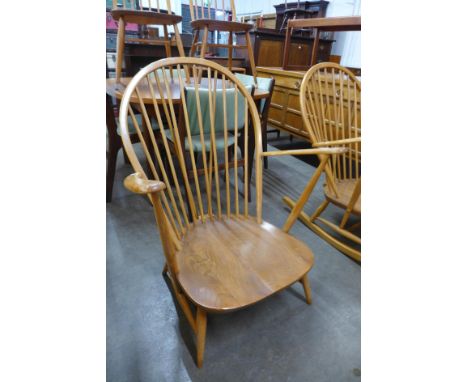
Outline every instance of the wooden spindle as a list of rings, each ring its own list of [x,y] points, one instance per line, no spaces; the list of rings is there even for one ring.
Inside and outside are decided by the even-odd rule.
[[[244,211],[244,216],[247,217],[249,213],[248,208],[248,202],[249,184],[248,179],[249,181],[248,170],[249,172],[248,159],[249,155],[248,150],[249,150],[248,143],[249,127],[247,109],[248,111],[247,101],[247,97],[244,97],[244,155]]]
[[[147,111],[139,93],[138,88],[136,88],[136,93],[139,100],[140,108],[142,112],[143,117],[146,124],[153,148],[155,152],[158,163],[159,168],[163,168],[163,163],[155,137],[153,131],[151,122],[147,113]],[[177,228],[176,223],[164,191],[162,194],[162,198],[164,206],[168,212],[171,225],[172,225],[178,239],[180,239],[180,233]],[[155,175],[155,180],[160,180],[159,176],[155,168],[153,171],[153,165],[152,170],[154,177]],[[142,146],[146,145],[144,138],[139,135],[140,141]],[[183,229],[179,215],[179,226]],[[163,177],[166,184],[168,183],[167,177]],[[168,186],[166,186],[166,190],[171,193],[173,191],[168,189]],[[148,75],[145,79],[149,80]],[[162,173],[165,175],[165,172]]]
[[[183,114],[184,115],[185,127],[189,149],[189,155],[192,166],[192,170],[194,178],[199,209],[199,213],[201,217],[202,222],[205,222],[205,214],[201,195],[199,179],[198,174],[193,145],[191,131],[190,121],[183,83],[180,71],[180,66],[178,66],[178,78],[179,82],[181,99]]]
[[[205,179],[205,185],[207,193],[207,201],[208,205],[207,207],[210,218],[214,217],[213,216],[212,201],[211,189],[208,172],[206,156],[206,148],[204,134],[204,127],[201,110],[199,91],[199,84],[198,79],[194,81],[196,107],[197,111],[197,116],[199,128],[200,136],[200,140],[202,148],[202,155],[203,167]]]
[[[216,190],[216,198],[217,206],[218,218],[221,218],[222,213],[221,206],[220,189],[219,178],[219,168],[217,155],[216,144],[216,133],[215,128],[216,118],[216,114],[215,106],[212,104],[216,105],[216,96],[217,98],[216,90],[218,89],[214,89],[215,94],[213,98],[213,87],[211,75],[211,68],[208,68],[208,86],[209,104],[210,126],[210,138],[211,148],[210,153],[213,157],[214,167],[214,171]],[[217,73],[214,74],[217,76]]]
[[[166,67],[162,68],[162,72],[165,88],[165,93],[161,85],[159,76],[155,76],[157,86],[160,95],[164,94],[169,98],[162,96],[161,99],[165,115],[165,119],[168,123],[169,126],[172,126],[171,132],[172,136],[172,141],[175,142],[177,134],[176,130],[177,128],[177,119],[174,112],[172,102],[170,98],[171,96],[170,86],[167,80],[166,71]],[[172,176],[176,189],[176,191],[183,216],[187,226],[189,225],[189,221],[184,199],[182,195],[177,173],[172,157],[171,152],[165,132],[163,130],[163,126],[160,126],[161,130],[161,136],[167,156],[167,160],[169,164]],[[183,154],[176,149],[176,155],[179,160]]]
[[[222,78],[223,115],[224,139],[224,161],[225,165],[226,197],[226,214],[229,219],[231,215],[230,203],[231,205],[230,198],[230,188],[229,169],[228,138],[227,113],[228,114],[227,108],[226,95],[226,82],[224,74]],[[238,112],[235,110],[235,114]]]
[[[238,125],[238,88],[235,84],[235,93],[234,106],[235,110],[234,117],[234,176],[235,198],[235,206],[236,216],[239,217],[239,197],[238,192],[239,194],[238,181],[238,165],[237,161],[238,153],[238,136],[239,132]]]
[[[231,7],[231,9],[232,21],[236,21],[236,16],[235,1],[233,0],[230,1]]]

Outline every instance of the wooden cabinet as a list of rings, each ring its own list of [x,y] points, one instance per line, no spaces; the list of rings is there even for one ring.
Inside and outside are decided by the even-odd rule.
[[[284,13],[286,9],[302,9],[313,13],[313,17],[325,17],[327,7],[329,3],[328,1],[303,1],[299,2],[290,2],[286,4],[282,3],[274,6],[276,10],[276,24],[275,29],[280,30],[283,25]]]
[[[254,57],[256,66],[273,67],[281,67],[283,62],[283,57],[285,42],[285,33],[281,33],[273,29],[261,28],[250,32],[251,39],[254,50]],[[310,62],[313,43],[314,39],[309,37],[293,36],[291,40],[291,44],[289,56],[290,63],[293,65],[306,65]],[[319,44],[319,62],[329,61],[332,47],[334,40],[324,39],[320,39]],[[246,50],[238,50],[235,55],[245,58],[247,67],[250,65],[248,56]],[[237,33],[236,38],[236,43],[240,45],[245,45],[245,33]]]
[[[286,71],[279,67],[274,68],[268,67],[259,67],[257,69],[257,73],[259,77],[275,77],[275,85],[272,96],[268,117],[268,122],[274,127],[303,139],[309,140],[309,136],[303,124],[299,99],[299,92],[303,77],[306,72]]]

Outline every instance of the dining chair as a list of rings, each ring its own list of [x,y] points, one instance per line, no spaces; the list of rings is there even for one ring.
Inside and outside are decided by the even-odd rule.
[[[317,234],[339,250],[357,261],[361,260],[360,246],[361,184],[361,83],[351,71],[335,63],[327,62],[312,66],[304,77],[300,91],[300,105],[304,123],[314,148],[332,147],[340,147],[347,148],[346,152],[333,157],[325,167],[324,200],[310,216],[303,211],[304,206],[314,188],[313,175],[297,202],[288,197],[282,199],[292,210],[283,228],[287,233],[298,218]],[[326,218],[322,215],[330,203],[334,205],[343,211],[340,220]],[[355,217],[356,221],[350,221],[351,214]]]
[[[188,57],[164,59],[150,64],[137,73],[126,89],[121,102],[120,117],[123,144],[135,173],[126,177],[124,184],[130,191],[148,196],[152,202],[166,262],[163,272],[169,279],[174,295],[196,337],[196,364],[202,367],[207,325],[207,314],[228,313],[257,303],[297,282],[302,283],[307,303],[311,304],[311,293],[307,274],[314,264],[314,254],[303,242],[284,232],[262,219],[262,160],[260,120],[256,106],[249,91],[229,70],[209,60]],[[180,92],[180,101],[175,105],[172,97],[170,81],[166,75],[161,85],[166,96],[148,103],[141,98],[140,86],[148,87],[156,94],[152,73],[160,69],[175,69],[178,74],[185,64],[191,72],[202,70],[208,77],[209,132],[199,128],[202,167],[199,175],[190,125],[192,120],[185,92]],[[255,161],[255,203],[248,203],[249,188],[245,187],[248,177],[247,156],[244,155],[244,191],[240,186],[237,158],[239,145],[247,152],[250,138],[254,141]],[[162,143],[160,148],[153,133],[150,142],[155,153],[154,162],[147,142],[143,139],[138,121],[135,117],[135,109],[140,109],[144,121],[149,119],[148,108],[154,113],[161,131]],[[221,179],[219,164],[228,159],[229,137],[227,113],[234,113],[234,137],[242,123],[246,131],[252,129],[253,135],[245,133],[243,141],[234,140],[234,166],[223,173],[224,183]],[[196,117],[199,126],[204,126],[199,83],[195,79],[192,83]],[[220,114],[223,125],[224,146],[218,150],[208,150],[216,141],[215,122]],[[178,107],[187,127],[187,143],[181,142],[176,107]],[[141,152],[137,154],[130,138],[130,122],[141,138]],[[301,151],[324,154],[323,167],[330,155],[344,150],[324,148]],[[216,78],[221,82],[222,103],[218,105],[213,84]],[[234,89],[234,109],[227,107],[227,88]],[[177,145],[177,154],[172,156],[166,134]],[[170,133],[163,134],[162,115],[167,118]],[[150,162],[151,171],[147,173],[141,163],[145,159]],[[161,150],[167,154],[168,166],[162,165]],[[188,151],[189,159],[186,163],[181,152]],[[182,77],[178,76],[180,88],[186,86]],[[189,169],[195,174],[192,182],[189,178]],[[269,152],[265,155],[281,155],[281,152]]]
[[[174,27],[175,41],[178,51],[180,57],[185,55],[182,42],[177,24],[182,21],[182,17],[174,14],[171,10],[171,0],[166,0],[166,9],[161,8],[160,0],[147,0],[148,6],[143,7],[143,0],[113,0],[113,8],[111,12],[112,17],[118,21],[116,67],[115,71],[116,75],[116,80],[120,81],[122,73],[122,67],[125,43],[128,42],[135,42],[156,45],[164,45],[167,57],[171,57],[172,53],[171,51],[173,43],[169,35],[168,26]],[[126,23],[130,23],[137,24],[141,26],[162,26],[164,35],[163,38],[156,38],[152,36],[147,36],[136,38],[127,38],[125,35],[125,27]]]
[[[244,72],[244,68],[237,68],[232,65],[234,49],[246,49],[250,63],[251,74],[256,78],[256,68],[253,50],[249,31],[253,28],[252,24],[237,22],[236,15],[235,0],[189,0],[192,23],[191,24],[194,34],[192,45],[189,56],[194,57],[199,50],[199,56],[204,59],[209,47],[216,48],[227,48],[228,52],[228,67],[230,71],[237,71]],[[229,32],[228,44],[208,43],[208,32]],[[246,45],[238,45],[234,44],[234,35],[240,32],[245,33]],[[222,14],[223,20],[216,18],[219,11]],[[204,33],[200,42],[200,32]]]
[[[257,88],[268,91],[269,95],[267,98],[261,100],[257,106],[260,114],[262,137],[263,152],[267,152],[267,137],[268,129],[267,131],[268,121],[268,114],[273,92],[273,90],[275,83],[275,79],[271,77],[257,77]],[[236,77],[246,86],[255,86],[255,77],[248,75],[239,73],[235,73]],[[268,170],[268,157],[263,157],[264,164],[264,168]]]
[[[183,144],[182,156],[188,165],[190,146],[187,128],[189,128],[195,161],[200,157],[203,150],[211,153],[212,147],[219,152],[227,145],[228,156],[223,163],[219,163],[219,170],[224,170],[235,165],[233,161],[235,146],[235,140],[240,141],[244,140],[245,122],[243,118],[245,105],[241,103],[236,105],[236,98],[242,97],[240,93],[233,88],[229,88],[230,84],[222,83],[222,79],[212,78],[213,91],[206,87],[195,88],[194,84],[186,85],[184,89],[188,115],[187,125],[179,106],[178,128],[180,140]],[[213,142],[207,142],[203,149],[201,127],[205,136],[209,135],[211,127],[210,110],[211,105],[214,110],[223,108],[226,104],[226,111],[222,113],[214,113],[214,130],[215,134]],[[171,152],[177,152],[177,146],[169,130],[165,130],[167,138],[171,145]],[[238,144],[238,148],[241,152],[242,157],[237,159],[237,166],[244,168],[244,162],[242,158],[247,154],[243,151],[243,146]],[[202,117],[201,121],[198,120],[197,110],[199,106]],[[250,170],[252,167],[252,156],[247,157]],[[249,93],[253,93],[254,88],[250,85],[246,87]],[[227,139],[224,135],[224,123],[226,123]],[[189,177],[193,178],[193,171],[188,169]],[[197,173],[201,174],[203,170],[198,166]],[[250,178],[246,187],[250,187]],[[222,90],[222,85],[228,87]]]

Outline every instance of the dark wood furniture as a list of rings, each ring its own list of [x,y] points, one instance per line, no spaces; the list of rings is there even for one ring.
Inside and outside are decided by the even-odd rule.
[[[256,65],[264,67],[281,67],[283,63],[283,55],[285,43],[285,33],[280,32],[273,29],[259,28],[259,29],[249,32],[253,47],[253,54]],[[289,52],[289,59],[292,64],[297,65],[307,65],[310,61],[314,39],[307,36],[292,36]],[[331,53],[332,45],[335,40],[320,39],[319,44],[319,62],[323,62],[328,61]],[[237,33],[237,43],[243,45],[246,40],[246,33]],[[245,53],[240,51],[237,55],[248,60],[250,59]],[[247,68],[249,63],[247,61]]]
[[[298,2],[290,2],[286,4],[282,3],[274,6],[276,10],[276,25],[275,29],[280,31],[283,24],[284,24],[285,10],[300,9],[313,13],[312,17],[320,18],[325,17],[327,8],[329,3],[328,1],[302,1]]]
[[[286,70],[305,70],[319,62],[320,40],[320,33],[324,31],[334,32],[337,31],[361,31],[361,16],[353,16],[351,17],[341,17],[319,18],[305,19],[289,20],[287,29],[282,67]],[[292,51],[292,40],[293,30],[298,28],[300,29],[309,28],[313,28],[315,31],[315,37],[309,63],[308,65],[299,65],[291,62],[289,57]]]

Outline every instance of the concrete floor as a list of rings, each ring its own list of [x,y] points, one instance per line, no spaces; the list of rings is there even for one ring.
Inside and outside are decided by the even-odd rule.
[[[290,232],[309,245],[315,253],[315,265],[309,275],[313,298],[311,307],[305,303],[302,286],[298,283],[278,294],[252,307],[230,314],[208,316],[208,323],[204,367],[198,370],[194,361],[195,351],[194,336],[182,313],[176,307],[167,281],[161,274],[164,262],[159,236],[156,230],[152,209],[144,198],[132,194],[123,188],[122,181],[133,169],[125,164],[120,152],[112,203],[107,205],[107,380],[113,382],[200,381],[310,381],[319,382],[360,381],[360,265],[334,249],[298,221]],[[270,168],[264,172],[264,219],[280,228],[289,214],[281,199],[284,194],[296,200],[314,168],[293,157],[270,159]],[[321,200],[321,190],[317,189],[306,207],[311,213]]]

